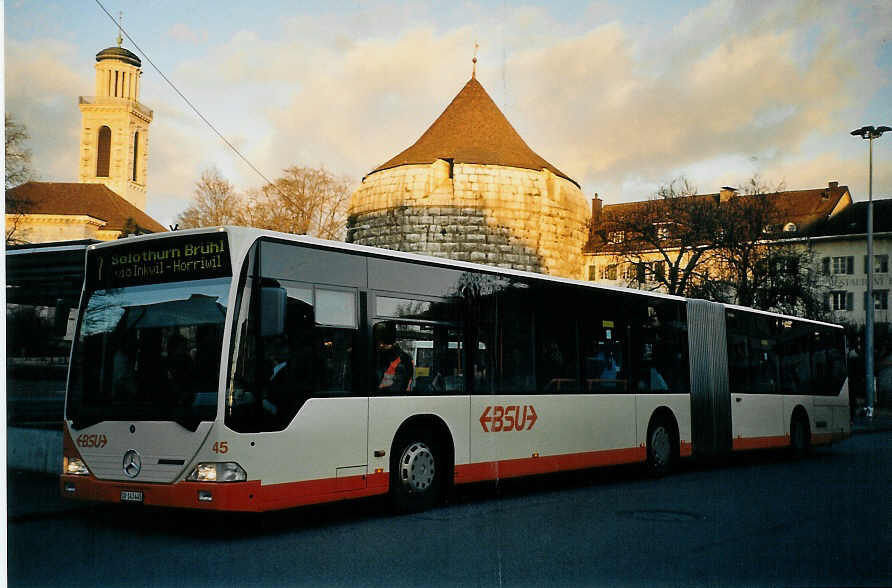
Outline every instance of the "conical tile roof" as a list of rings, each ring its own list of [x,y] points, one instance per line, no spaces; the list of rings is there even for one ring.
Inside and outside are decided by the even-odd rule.
[[[408,148],[375,169],[371,173],[407,164],[428,164],[438,159],[452,159],[454,163],[469,163],[508,166],[536,170],[547,169],[559,176],[566,178],[578,186],[577,182],[553,166],[534,152],[519,135],[476,78],[472,77],[442,113],[417,141]]]

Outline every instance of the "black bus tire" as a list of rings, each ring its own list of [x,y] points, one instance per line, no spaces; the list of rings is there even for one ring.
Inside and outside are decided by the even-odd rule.
[[[670,474],[676,460],[677,450],[677,443],[672,420],[664,414],[653,418],[648,428],[647,439],[647,460],[646,465],[648,473],[654,476],[661,477]]]
[[[807,418],[802,411],[795,411],[791,421],[790,440],[790,448],[794,456],[802,456],[810,449],[810,426]]]
[[[442,455],[435,441],[430,435],[423,432],[410,430],[400,435],[394,444],[391,463],[390,488],[391,504],[398,513],[418,512],[428,509],[437,504],[442,493],[444,473]]]

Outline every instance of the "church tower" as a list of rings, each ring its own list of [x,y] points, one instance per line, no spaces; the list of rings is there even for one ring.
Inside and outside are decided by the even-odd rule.
[[[148,157],[148,128],[153,118],[152,111],[138,102],[141,71],[141,62],[138,56],[121,46],[122,39],[119,33],[117,46],[104,49],[96,55],[95,96],[79,96],[79,107],[82,114],[82,125],[79,158],[79,183],[102,183],[143,212],[146,206],[147,165]]]

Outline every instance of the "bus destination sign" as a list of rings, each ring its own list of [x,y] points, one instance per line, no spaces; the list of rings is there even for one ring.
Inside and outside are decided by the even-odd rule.
[[[89,250],[87,256],[87,289],[119,288],[127,286],[232,276],[228,240],[225,232],[214,233],[154,239],[112,247]]]

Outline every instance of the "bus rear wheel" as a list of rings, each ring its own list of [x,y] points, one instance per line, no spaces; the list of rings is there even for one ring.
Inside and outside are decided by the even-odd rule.
[[[794,416],[791,423],[791,431],[790,436],[791,450],[794,456],[801,456],[808,452],[810,445],[810,429],[807,417],[799,411]]]
[[[647,442],[647,469],[650,474],[656,476],[665,476],[671,472],[676,456],[676,445],[674,430],[670,419],[664,416],[659,416],[652,421],[648,429]]]
[[[409,432],[401,437],[395,445],[394,458],[391,464],[391,485],[390,492],[392,504],[397,512],[416,512],[428,509],[437,503],[441,493],[443,474],[442,462],[434,440],[425,434]]]

